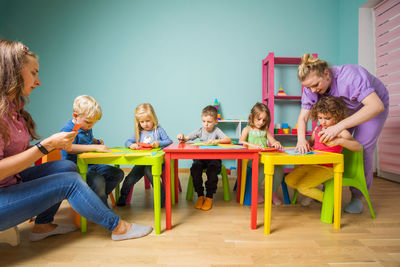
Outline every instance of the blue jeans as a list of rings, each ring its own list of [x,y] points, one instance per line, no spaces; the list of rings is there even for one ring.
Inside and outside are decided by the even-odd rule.
[[[92,190],[96,193],[108,208],[107,201],[108,195],[112,192],[117,185],[123,180],[124,176],[124,172],[120,169],[116,167],[108,165],[100,164],[92,164],[94,165],[89,165],[87,174],[86,179],[87,183]]]
[[[123,185],[121,189],[121,194],[120,198],[121,198],[120,202],[125,202],[129,194],[132,187],[145,175],[146,175],[152,186],[153,184],[153,178],[151,170],[151,166],[147,165],[137,165],[132,168],[131,172],[127,175],[124,181]],[[161,207],[165,207],[165,189],[162,183],[161,184]]]
[[[26,169],[20,173],[23,183],[0,188],[0,231],[9,228],[25,221],[37,215],[35,223],[39,224],[43,224],[52,222],[61,202],[66,198],[74,210],[89,220],[102,226],[111,231],[118,225],[120,218],[104,205],[98,197],[83,180],[81,176],[77,173],[77,168],[75,164],[68,160],[60,160],[46,163]]]

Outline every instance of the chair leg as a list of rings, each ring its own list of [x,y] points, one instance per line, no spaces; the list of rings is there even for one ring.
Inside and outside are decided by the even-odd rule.
[[[188,181],[186,196],[186,200],[193,200],[193,197],[194,189],[192,176],[190,174]]]
[[[116,205],[116,202],[114,198],[113,193],[110,193],[109,196],[113,207],[117,206]]]
[[[225,201],[229,201],[231,200],[230,191],[229,183],[227,173],[226,168],[223,164],[221,167],[221,174],[223,186],[224,198]]]
[[[16,246],[20,244],[20,235],[17,225],[6,230],[0,232],[0,243],[7,243],[11,245],[12,246]]]
[[[295,188],[293,196],[291,203],[292,204],[296,204],[297,199],[298,195],[298,192]]]
[[[285,182],[285,181],[284,177],[281,183],[281,186],[284,199],[284,203],[286,204],[290,204],[291,203],[290,201],[290,197],[289,195],[287,186]]]
[[[149,181],[146,175],[144,175],[144,179],[145,183],[144,183],[146,191],[148,188],[149,190],[151,186]]]
[[[126,204],[130,204],[133,192],[134,187],[133,185],[130,191],[126,200]]]
[[[242,170],[241,179],[240,197],[240,204],[242,204],[243,205],[245,193],[246,182],[247,170],[248,159],[243,159],[242,162],[242,167],[241,172]]]

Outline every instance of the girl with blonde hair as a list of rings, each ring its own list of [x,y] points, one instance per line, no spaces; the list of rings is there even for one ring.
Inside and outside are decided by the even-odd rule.
[[[135,134],[125,142],[125,146],[131,149],[139,149],[141,143],[151,144],[152,148],[165,147],[171,144],[172,142],[162,127],[158,123],[158,119],[151,104],[147,103],[142,103],[135,110]],[[136,165],[126,177],[121,190],[121,195],[117,204],[119,206],[125,206],[129,194],[133,186],[145,175],[153,186],[153,178],[151,170],[151,166]],[[161,207],[164,207],[165,203],[165,191],[164,186],[161,186]]]

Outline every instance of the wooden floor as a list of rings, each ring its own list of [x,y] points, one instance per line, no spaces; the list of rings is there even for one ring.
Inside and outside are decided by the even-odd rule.
[[[20,225],[22,243],[19,247],[11,247],[6,244],[0,244],[0,266],[141,266],[146,265],[169,266],[350,266],[400,266],[400,184],[376,178],[371,191],[372,202],[377,218],[372,220],[368,209],[364,206],[363,214],[342,214],[342,230],[334,230],[332,225],[319,222],[321,203],[313,202],[309,208],[298,205],[290,205],[274,206],[272,212],[271,235],[267,236],[263,235],[263,204],[258,207],[258,230],[250,230],[250,207],[238,205],[235,201],[224,202],[221,184],[216,195],[213,209],[207,212],[194,209],[193,202],[185,200],[187,173],[181,173],[181,180],[184,192],[180,194],[180,203],[173,208],[172,218],[173,226],[172,231],[165,231],[165,209],[162,210],[162,234],[158,236],[153,233],[146,237],[140,239],[117,242],[110,240],[110,233],[101,227],[91,223],[86,234],[76,232],[61,236],[56,236],[34,243],[28,242],[28,236],[32,228],[32,223],[25,223]],[[139,223],[154,225],[152,202],[152,190],[145,190],[142,181],[135,188],[132,204],[128,207],[118,207],[113,210],[125,219]],[[72,212],[65,201],[56,218],[57,223],[73,223]],[[343,192],[343,203],[347,203],[351,194],[346,187]],[[232,187],[234,181],[233,177],[230,181]]]

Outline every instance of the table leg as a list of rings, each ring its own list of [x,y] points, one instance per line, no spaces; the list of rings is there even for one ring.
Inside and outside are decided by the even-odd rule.
[[[160,186],[161,174],[162,170],[161,169],[161,164],[157,164],[152,166],[153,184],[154,202],[154,206],[155,226],[155,232],[158,236],[161,232],[161,184]]]
[[[175,205],[175,174],[175,161],[173,158],[171,161],[171,176],[170,180],[171,184],[171,201],[172,205]]]
[[[165,201],[166,217],[166,229],[169,230],[171,229],[171,156],[168,152],[165,155],[165,185],[166,197]]]
[[[256,229],[257,227],[257,207],[258,187],[258,152],[255,157],[252,160],[252,175],[251,204],[251,229]]]
[[[237,161],[237,179],[236,190],[237,194],[236,199],[237,203],[240,203],[240,196],[241,180],[241,175],[242,161],[243,160],[239,159]]]
[[[85,161],[79,158],[77,160],[77,165],[79,172],[81,175],[84,181],[86,182],[86,175],[88,170],[88,166]],[[87,221],[85,217],[81,216],[80,215],[81,223],[81,232],[83,233],[87,231]]]
[[[335,170],[334,175],[334,228],[336,229],[340,229],[341,214],[341,210],[342,190],[342,172],[336,172]]]
[[[175,159],[174,162],[174,187],[175,203],[178,203],[179,201],[179,185],[178,168],[178,159]]]
[[[267,162],[264,163],[265,183],[265,187],[264,206],[264,233],[268,235],[270,234],[271,214],[272,193],[273,174],[274,172],[274,165],[267,161]]]

